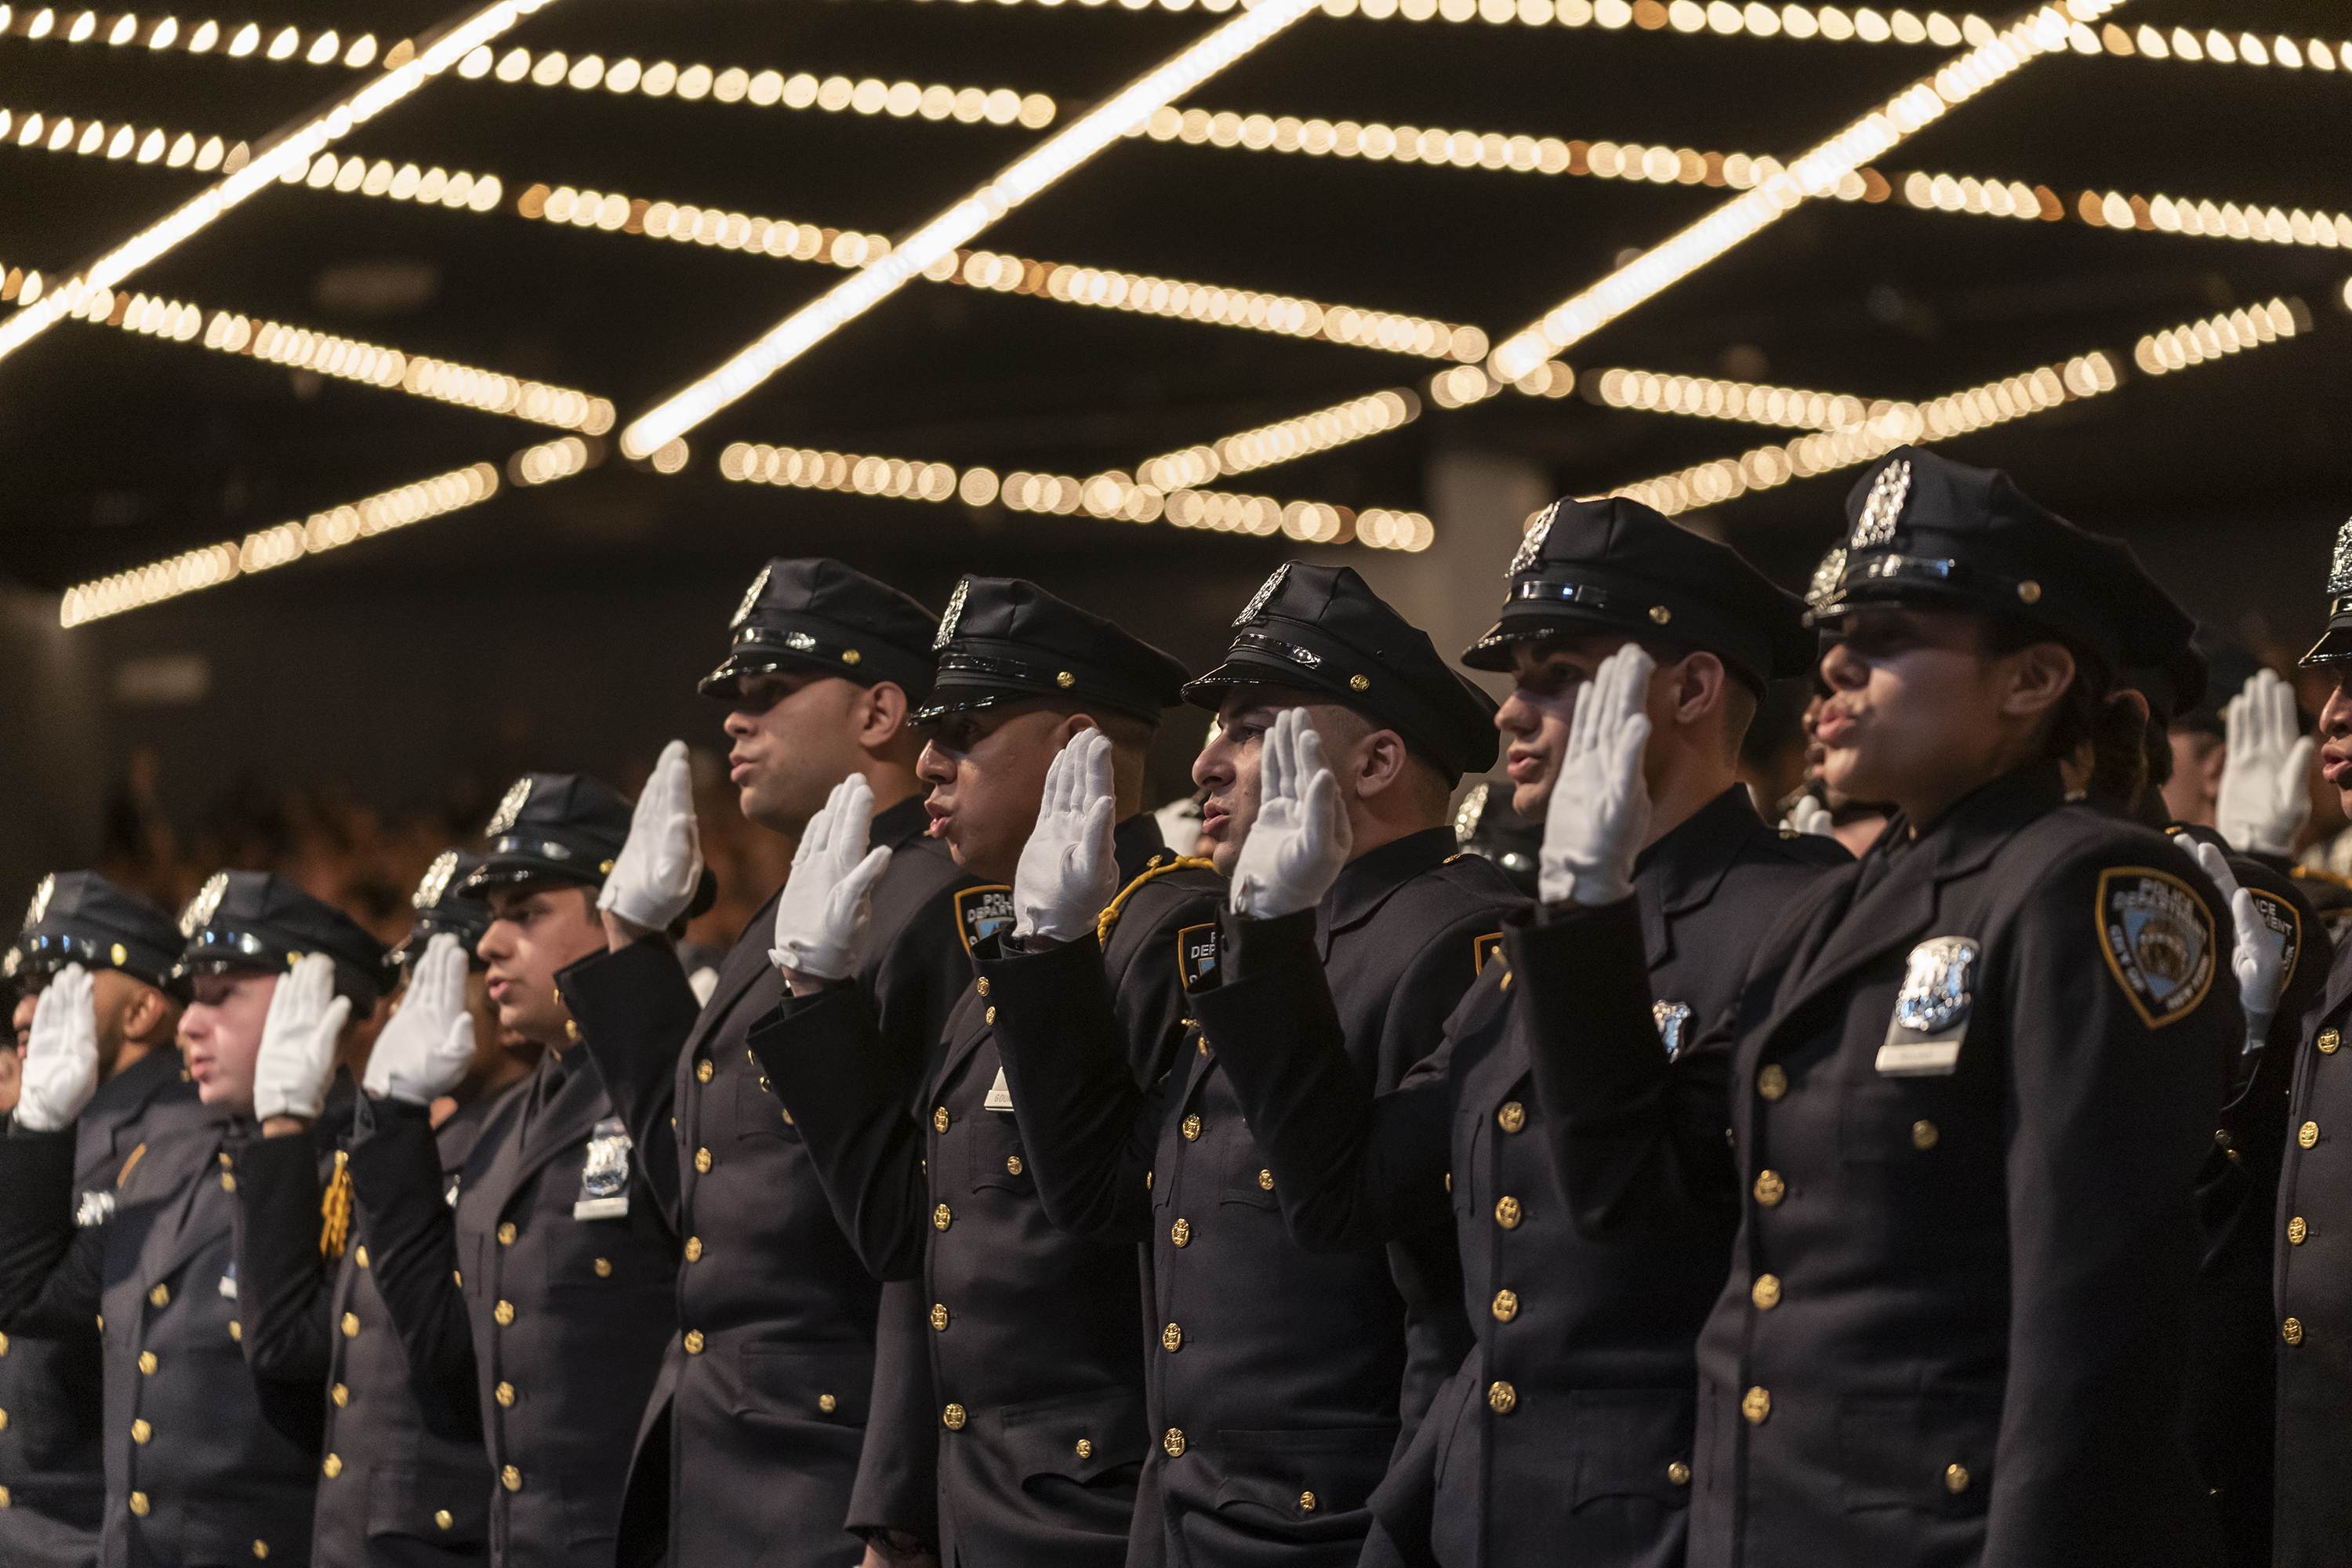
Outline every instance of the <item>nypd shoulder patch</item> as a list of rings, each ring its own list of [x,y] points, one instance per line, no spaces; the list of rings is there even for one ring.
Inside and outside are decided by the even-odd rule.
[[[1194,989],[1216,970],[1218,963],[1218,928],[1213,921],[1181,928],[1177,934],[1180,977],[1186,991]]]
[[[2246,892],[2262,920],[2282,963],[2281,991],[2293,983],[2302,946],[2299,911],[2291,901],[2259,888],[2245,888]]]
[[[1012,927],[1015,919],[1012,888],[1003,885],[984,885],[959,890],[954,897],[958,928],[967,953]]]
[[[2187,1016],[2201,1003],[2210,987],[2217,960],[2211,914],[2188,885],[2170,874],[2149,868],[2120,866],[2101,872],[2095,902],[2101,948],[2114,974],[2146,1026],[2153,1029]]]

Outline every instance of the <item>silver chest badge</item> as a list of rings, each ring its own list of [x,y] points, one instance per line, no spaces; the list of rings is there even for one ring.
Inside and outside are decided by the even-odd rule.
[[[573,1207],[574,1219],[586,1220],[625,1217],[628,1212],[629,1156],[634,1145],[620,1118],[604,1118],[595,1124],[587,1146],[579,1196]]]
[[[1948,1076],[1955,1071],[1972,1009],[1972,986],[1981,949],[1975,939],[1945,935],[1922,942],[1911,951],[1886,1036],[1875,1060],[1876,1070],[1885,1076]]]
[[[1685,1003],[1659,1000],[1654,1002],[1653,1016],[1664,1051],[1670,1060],[1676,1058],[1691,1045],[1689,1026],[1692,1016],[1692,1008]]]

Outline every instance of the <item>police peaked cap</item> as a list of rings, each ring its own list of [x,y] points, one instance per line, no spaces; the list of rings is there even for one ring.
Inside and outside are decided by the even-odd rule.
[[[955,588],[933,641],[938,664],[930,699],[914,713],[914,722],[929,724],[949,714],[1047,697],[1108,710],[1156,725],[1163,709],[1179,704],[1187,673],[1180,662],[1113,624],[1064,601],[1026,580],[967,576]]]
[[[415,913],[412,927],[388,955],[394,964],[404,967],[422,957],[432,937],[445,933],[456,938],[473,968],[487,967],[476,951],[491,921],[485,901],[467,896],[461,889],[482,863],[482,857],[451,847],[435,858],[409,900]]]
[[[2148,574],[2125,542],[2083,530],[2021,493],[2004,472],[1955,463],[1928,449],[1903,446],[1866,470],[1847,497],[1847,539],[1821,567],[1822,593],[1813,618],[1824,622],[1875,606],[1996,611],[2012,615],[2102,659],[2110,670],[2162,668],[2189,643],[2195,623]]]
[[[1653,509],[1627,497],[1556,500],[1532,525],[1507,571],[1508,595],[1496,626],[1461,657],[1473,668],[1507,671],[1512,668],[1511,645],[1551,636],[1601,634],[1661,636],[1714,654],[1749,687],[1759,689],[1767,680],[1802,674],[1816,658],[1817,640],[1806,630],[1801,602],[1769,581],[1733,549],[1672,522]]]
[[[913,598],[834,559],[820,558],[771,559],[747,591],[730,626],[730,648],[725,659],[698,685],[701,694],[729,702],[740,697],[743,679],[776,672],[840,677],[868,687],[885,681],[896,683],[916,702],[929,691],[933,677],[932,646],[937,631],[937,619]]]
[[[1222,665],[1183,688],[1185,700],[1215,712],[1238,687],[1263,685],[1296,687],[1320,693],[1411,741],[1455,777],[1491,767],[1498,752],[1494,700],[1444,664],[1428,637],[1375,595],[1355,569],[1290,562],[1276,569],[1235,621],[1233,640]]]
[[[456,886],[459,897],[486,901],[491,889],[535,881],[555,881],[601,889],[628,837],[634,816],[633,805],[608,784],[586,774],[534,773],[523,775],[509,790],[483,833],[487,843],[479,864]],[[706,865],[688,914],[689,919],[708,910],[716,900],[716,878]]]
[[[0,961],[0,977],[11,981],[33,975],[50,975],[70,963],[90,971],[111,967],[157,988],[167,986],[183,944],[177,927],[169,916],[92,870],[58,872],[44,878],[31,900],[21,932]]]
[[[183,910],[178,926],[185,943],[170,976],[184,995],[189,977],[224,973],[283,971],[309,953],[324,953],[333,961],[336,994],[350,999],[354,1015],[366,1015],[389,984],[385,947],[351,917],[270,872],[226,871],[215,874]]]

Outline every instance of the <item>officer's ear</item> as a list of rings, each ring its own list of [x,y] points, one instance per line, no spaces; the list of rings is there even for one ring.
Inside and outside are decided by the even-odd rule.
[[[2034,643],[1999,658],[2002,670],[1997,688],[2000,711],[2006,716],[2027,719],[2036,718],[2053,709],[2063,700],[2078,675],[2074,655],[2061,643],[2047,641]]]
[[[143,1046],[152,1046],[170,1040],[175,1032],[179,1009],[177,1005],[164,993],[152,986],[142,985],[138,990],[123,1018],[123,1037],[129,1042]]]
[[[895,682],[882,680],[864,689],[855,714],[858,722],[858,744],[867,751],[879,751],[908,736],[907,721],[910,709],[906,691]]]

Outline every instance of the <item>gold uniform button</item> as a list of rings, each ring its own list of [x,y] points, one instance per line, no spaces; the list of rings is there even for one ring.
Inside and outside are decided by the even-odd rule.
[[[367,1249],[364,1246],[360,1246],[355,1250],[355,1260],[358,1268],[364,1269],[370,1268],[370,1260]]]
[[[1515,1320],[1520,1304],[1515,1291],[1503,1289],[1497,1292],[1494,1299],[1491,1309],[1493,1317],[1498,1321],[1507,1323]]]
[[[1349,687],[1359,693],[1367,690],[1370,683],[1369,676],[1359,673],[1349,677]]]
[[[1270,1169],[1262,1169],[1258,1173],[1258,1184],[1262,1190],[1271,1192],[1274,1188],[1274,1180]]]
[[[1181,1135],[1187,1142],[1197,1141],[1202,1129],[1202,1118],[1196,1114],[1188,1114],[1181,1125]]]
[[[0,1357],[5,1357],[8,1352],[8,1337],[4,1333],[0,1333]]]
[[[1741,1402],[1741,1413],[1750,1424],[1760,1425],[1769,1417],[1771,1406],[1771,1399],[1768,1390],[1759,1385],[1748,1388]]]
[[[1183,1342],[1183,1335],[1180,1325],[1171,1321],[1164,1327],[1160,1337],[1160,1342],[1163,1350],[1171,1353],[1180,1351]]]
[[[1944,1483],[1948,1493],[1958,1495],[1967,1490],[1972,1479],[1970,1473],[1965,1466],[1956,1462],[1948,1466],[1944,1475]]]
[[[500,1246],[511,1246],[517,1237],[517,1228],[513,1223],[507,1222],[499,1225],[497,1231],[497,1238]]]
[[[12,1506],[12,1500],[9,1489],[4,1486],[0,1486],[0,1510],[4,1510]]]
[[[1192,1234],[1192,1229],[1187,1219],[1179,1217],[1171,1226],[1171,1236],[1172,1244],[1180,1249],[1188,1246]]]
[[[341,1320],[341,1330],[345,1338],[356,1338],[361,1331],[361,1321],[354,1313],[346,1312]]]
[[[128,1505],[133,1516],[144,1517],[150,1512],[150,1500],[143,1491],[134,1491],[130,1494]]]
[[[1316,1495],[1311,1489],[1301,1492],[1298,1505],[1301,1512],[1313,1512],[1318,1506]]]
[[[990,980],[985,976],[976,979],[976,990],[978,994],[983,997],[990,996],[992,989]]]
[[[1677,1460],[1670,1463],[1667,1468],[1667,1478],[1671,1485],[1679,1487],[1688,1485],[1692,1477],[1692,1468],[1686,1462]]]
[[[1508,1415],[1517,1407],[1517,1396],[1515,1387],[1509,1383],[1500,1380],[1491,1383],[1486,1394],[1486,1401],[1493,1413],[1501,1415]]]
[[[1021,1157],[1017,1153],[1007,1157],[1005,1166],[1008,1174],[1018,1176],[1024,1173],[1024,1165]]]
[[[1751,1300],[1756,1307],[1762,1310],[1770,1310],[1778,1305],[1781,1298],[1781,1283],[1776,1275],[1769,1273],[1758,1275],[1751,1287]]]
[[[135,1444],[145,1445],[152,1439],[152,1425],[142,1417],[133,1421],[130,1431]]]
[[[949,1228],[952,1222],[952,1214],[949,1205],[943,1203],[935,1207],[931,1217],[935,1229],[942,1232]]]
[[[2300,1216],[2292,1217],[2286,1228],[2287,1239],[2294,1245],[2300,1245],[2307,1238],[2308,1227],[2305,1219]]]
[[[152,1352],[142,1352],[138,1359],[137,1365],[142,1374],[152,1375],[157,1371],[158,1362],[156,1355]]]
[[[1512,1100],[1505,1103],[1496,1113],[1497,1123],[1504,1132],[1516,1133],[1521,1131],[1526,1123],[1526,1111],[1522,1102]]]
[[[1164,1435],[1161,1445],[1166,1454],[1171,1458],[1181,1457],[1186,1450],[1187,1441],[1181,1429],[1171,1428]]]
[[[689,1237],[684,1248],[684,1256],[689,1263],[698,1261],[703,1253],[703,1245],[698,1237]]]
[[[326,1456],[322,1464],[322,1473],[331,1479],[340,1476],[342,1468],[342,1462],[338,1455],[331,1453]]]
[[[1935,1148],[1939,1141],[1939,1131],[1932,1121],[1924,1119],[1914,1122],[1911,1131],[1911,1141],[1915,1148],[1921,1151],[1927,1151]]]
[[[1093,1446],[1090,1439],[1080,1437],[1075,1445],[1075,1454],[1080,1460],[1090,1459],[1093,1453]]]
[[[515,1320],[515,1310],[510,1300],[501,1300],[495,1304],[492,1315],[495,1322],[500,1326],[510,1326]]]
[[[942,1416],[943,1426],[950,1430],[961,1430],[967,1423],[968,1413],[961,1404],[951,1403],[945,1407]]]
[[[950,1124],[950,1118],[949,1110],[943,1104],[935,1109],[931,1121],[936,1132],[942,1133],[948,1131]]]
[[[347,1407],[349,1401],[349,1391],[347,1385],[338,1382],[332,1387],[330,1394],[333,1404],[339,1408]]]
[[[1769,1207],[1776,1205],[1785,1197],[1787,1189],[1784,1179],[1776,1172],[1768,1169],[1760,1173],[1756,1181],[1753,1189],[1755,1199],[1759,1205]]]
[[[494,1396],[498,1404],[504,1408],[511,1408],[516,1402],[517,1393],[513,1384],[502,1381],[497,1386],[494,1392]]]
[[[703,1058],[698,1062],[696,1068],[696,1077],[699,1082],[708,1083],[712,1079],[715,1069],[712,1061],[708,1058]]]
[[[170,1290],[166,1284],[159,1283],[150,1290],[148,1299],[152,1306],[159,1309],[167,1306],[171,1298]],[[2305,1146],[2315,1140],[2315,1124],[2306,1124],[2306,1131],[2315,1136],[2306,1137]]]
[[[520,1469],[511,1464],[503,1468],[500,1473],[501,1485],[509,1492],[518,1492],[522,1489],[523,1479]]]
[[[992,1005],[985,1010],[984,1022],[992,1026],[996,1020],[996,1008]]]
[[[2319,1138],[2319,1127],[2315,1121],[2305,1121],[2297,1131],[2297,1141],[2300,1146],[2306,1150],[2315,1147]]]
[[[454,1516],[448,1510],[439,1510],[433,1516],[436,1528],[445,1531],[454,1528]]]
[[[2329,1028],[2320,1032],[2315,1040],[2316,1048],[2323,1054],[2335,1054],[2340,1044],[2340,1035],[2338,1029]]]
[[[599,1258],[594,1260],[593,1266],[595,1274],[600,1278],[609,1278],[613,1271],[613,1266],[607,1258]]]
[[[950,1316],[948,1309],[942,1303],[935,1303],[929,1311],[929,1323],[935,1331],[945,1331],[950,1325]]]
[[[709,1150],[706,1147],[697,1149],[694,1160],[695,1169],[700,1173],[707,1173],[711,1170],[713,1162]]]
[[[241,1342],[241,1321],[232,1320],[228,1325],[229,1337],[236,1342]]]
[[[221,1187],[225,1192],[234,1194],[237,1188],[235,1175],[228,1172],[223,1172],[219,1178]]]
[[[2304,1340],[2304,1327],[2299,1319],[2294,1317],[2289,1317],[2284,1321],[2282,1328],[2282,1337],[2288,1345],[2299,1345]]]
[[[817,1404],[821,1413],[830,1415],[836,1411],[838,1403],[835,1395],[828,1393],[820,1394]]]
[[[1758,1094],[1767,1101],[1778,1101],[1786,1095],[1789,1085],[1787,1072],[1779,1063],[1765,1065],[1759,1072],[1757,1082]]]
[[[683,1338],[684,1349],[690,1354],[700,1354],[704,1349],[706,1342],[703,1332],[699,1331],[688,1331]]]
[[[268,1542],[262,1540],[256,1540],[253,1543],[253,1555],[257,1559],[267,1559],[269,1554],[269,1548]]]
[[[1516,1229],[1521,1223],[1524,1216],[1520,1201],[1514,1196],[1506,1195],[1498,1200],[1495,1209],[1495,1217],[1498,1225],[1505,1229]]]

